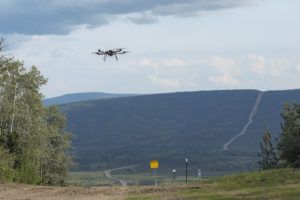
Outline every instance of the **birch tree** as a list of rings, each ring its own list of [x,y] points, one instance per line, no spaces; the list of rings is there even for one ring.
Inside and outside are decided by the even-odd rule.
[[[41,75],[37,67],[33,66],[28,70],[26,70],[23,63],[12,58],[8,58],[0,55],[0,157],[0,181],[1,175],[6,174],[5,178],[9,177],[13,180],[20,182],[35,184],[48,184],[46,185],[62,184],[67,170],[71,164],[71,158],[67,151],[70,146],[71,135],[65,131],[66,119],[57,108],[45,108],[42,102],[43,96],[40,91],[41,87],[46,84],[47,80]],[[0,48],[3,42],[0,39]]]

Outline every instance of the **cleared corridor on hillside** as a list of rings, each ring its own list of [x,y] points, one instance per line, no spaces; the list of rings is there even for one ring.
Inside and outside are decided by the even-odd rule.
[[[263,97],[263,92],[260,92],[257,97],[256,101],[253,107],[249,116],[247,124],[244,126],[241,132],[232,138],[227,142],[223,145],[223,150],[226,151],[228,150],[230,145],[239,138],[245,134],[248,128],[253,122],[253,118],[257,112],[259,106],[261,101],[262,95]]]

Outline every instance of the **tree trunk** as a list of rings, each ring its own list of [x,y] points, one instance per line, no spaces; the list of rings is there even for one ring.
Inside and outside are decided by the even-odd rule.
[[[11,121],[10,129],[10,133],[12,133],[14,124],[15,112],[16,99],[17,93],[16,95],[17,91],[17,83],[15,83],[14,97],[13,102],[12,116]]]

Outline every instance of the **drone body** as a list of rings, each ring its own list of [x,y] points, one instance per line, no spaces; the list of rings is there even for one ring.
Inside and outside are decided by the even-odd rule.
[[[118,56],[116,55],[120,54],[124,54],[129,52],[130,51],[125,51],[121,48],[116,48],[118,49],[113,49],[105,51],[100,50],[100,49],[96,52],[93,53],[100,56],[103,56],[104,63],[106,61],[106,57],[109,56],[111,57],[114,56],[118,62]]]

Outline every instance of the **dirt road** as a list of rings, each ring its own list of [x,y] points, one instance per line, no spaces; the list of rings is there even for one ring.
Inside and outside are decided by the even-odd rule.
[[[112,180],[117,183],[119,183],[123,186],[126,187],[130,181],[121,179],[116,177],[112,176],[111,172],[114,171],[125,169],[128,169],[136,167],[138,165],[129,165],[131,166],[127,166],[118,168],[111,169],[104,171],[105,174],[107,178]]]
[[[92,187],[88,188],[82,187],[56,187],[34,186],[18,184],[0,184],[0,200],[123,200],[127,195],[127,191],[125,188],[115,187]]]

